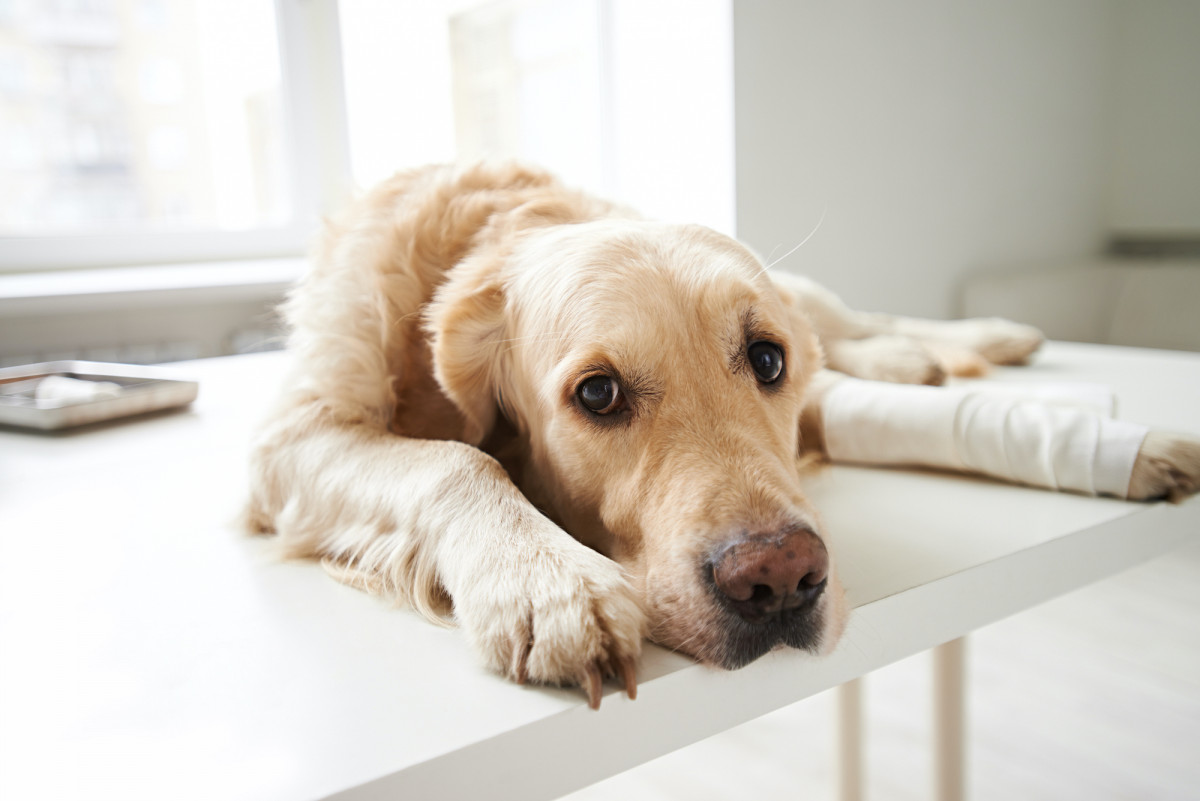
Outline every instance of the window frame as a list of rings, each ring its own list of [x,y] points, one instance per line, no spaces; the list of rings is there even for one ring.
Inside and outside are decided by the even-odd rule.
[[[351,179],[342,66],[338,0],[275,0],[276,20],[283,99],[285,161],[292,183],[293,217],[287,225],[234,230],[208,228],[180,230],[130,230],[108,233],[0,235],[0,275],[50,270],[179,263],[302,255],[307,249],[322,216],[333,211],[350,193]]]

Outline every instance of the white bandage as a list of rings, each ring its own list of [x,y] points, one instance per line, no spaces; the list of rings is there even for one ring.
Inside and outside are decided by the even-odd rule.
[[[1110,418],[1116,415],[1116,398],[1111,388],[1102,384],[1083,382],[1053,382],[1041,381],[1034,383],[994,383],[980,384],[971,379],[951,379],[949,386],[967,391],[984,392],[990,397],[1005,397],[1085,410],[1097,415]]]
[[[846,378],[832,386],[821,401],[826,449],[832,460],[887,465],[918,465],[981,473],[1014,482],[1093,494],[1126,496],[1132,469],[1148,427],[1100,416],[1088,410],[1024,398],[1010,390],[993,393],[984,388],[944,388],[890,384]]]

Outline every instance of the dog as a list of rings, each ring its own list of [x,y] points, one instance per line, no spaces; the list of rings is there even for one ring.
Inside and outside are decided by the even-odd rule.
[[[1001,320],[925,321],[851,311],[829,291],[803,278],[773,273],[744,245],[703,227],[646,221],[624,207],[566,188],[546,172],[518,165],[435,166],[401,173],[369,192],[327,228],[308,273],[284,305],[296,367],[254,446],[247,526],[275,537],[285,557],[318,559],[334,578],[403,603],[439,623],[455,620],[488,667],[517,681],[582,686],[595,708],[605,677],[616,677],[634,698],[637,660],[646,638],[720,668],[737,669],[778,646],[828,654],[844,629],[848,611],[825,536],[803,490],[803,473],[826,449],[822,401],[845,375],[918,386],[1026,360],[1043,342],[1038,330]],[[1145,440],[1130,482],[1130,496],[1144,498],[1195,492],[1200,453],[1194,442],[1158,437]]]

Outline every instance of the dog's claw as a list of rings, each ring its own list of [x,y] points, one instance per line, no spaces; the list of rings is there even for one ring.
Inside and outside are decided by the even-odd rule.
[[[618,662],[618,674],[623,683],[626,694],[631,700],[635,700],[637,696],[636,669],[636,661],[630,657],[625,656],[620,658]]]
[[[599,668],[595,662],[588,664],[581,682],[588,695],[588,704],[591,709],[598,710],[600,705],[601,697],[601,689],[602,679]]]

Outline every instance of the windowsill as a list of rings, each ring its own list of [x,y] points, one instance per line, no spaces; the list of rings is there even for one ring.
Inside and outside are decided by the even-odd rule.
[[[236,261],[223,261],[151,266],[0,275],[0,316],[50,315],[115,308],[131,308],[175,304],[179,305],[277,298],[303,274],[307,261],[303,258],[276,258]]]

